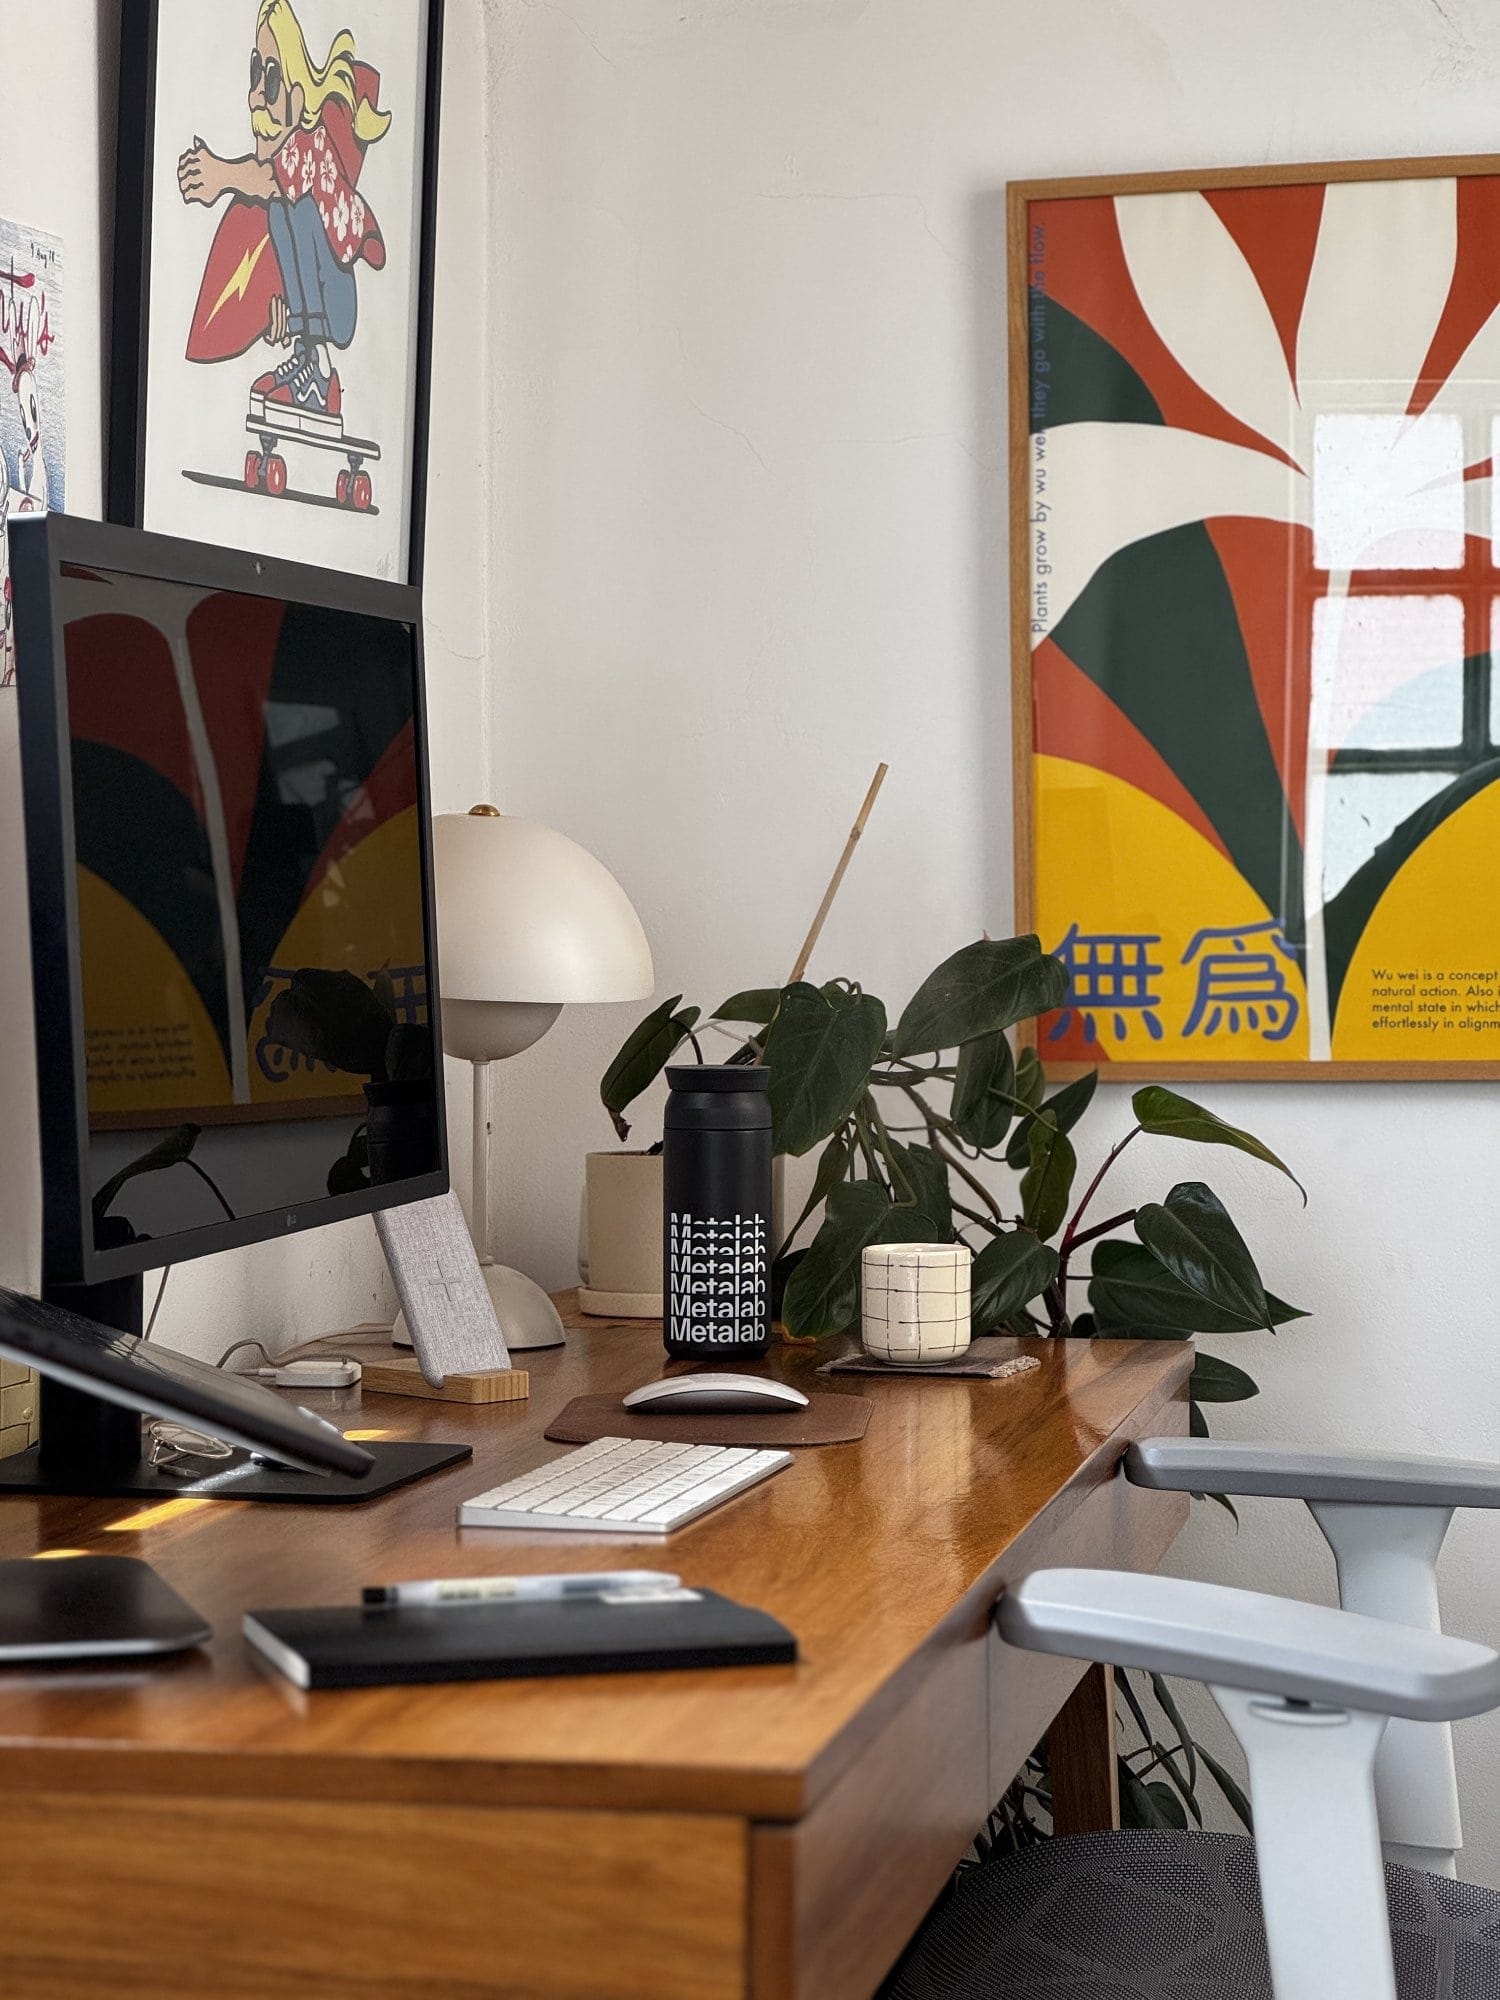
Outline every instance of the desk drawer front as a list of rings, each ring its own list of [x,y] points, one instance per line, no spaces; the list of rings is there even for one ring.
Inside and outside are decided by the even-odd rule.
[[[741,1822],[715,1816],[264,1802],[23,1793],[7,1796],[0,1821],[0,1904],[6,1909],[0,1989],[33,2000],[127,2000],[170,1993],[174,2000],[534,2000],[730,2000],[744,1993],[747,1834]]]

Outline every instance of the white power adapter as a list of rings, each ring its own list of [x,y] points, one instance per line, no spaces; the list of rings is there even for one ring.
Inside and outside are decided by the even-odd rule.
[[[280,1387],[304,1389],[339,1389],[351,1387],[361,1381],[362,1371],[359,1363],[351,1359],[334,1357],[324,1358],[311,1357],[286,1362],[252,1371],[261,1379]]]

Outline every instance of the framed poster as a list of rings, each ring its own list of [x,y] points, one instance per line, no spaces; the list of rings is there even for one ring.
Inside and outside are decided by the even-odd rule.
[[[1022,184],[1009,188],[1013,680],[1018,920],[1069,966],[1069,999],[1038,1031],[1048,1066],[1099,1065],[1105,1078],[1500,1076],[1500,685],[1493,666],[1500,599],[1500,526],[1491,467],[1500,460],[1500,158],[1361,163]]]
[[[64,394],[63,301],[63,244],[55,235],[0,216],[0,687],[14,686],[15,648],[6,524],[11,516],[62,509],[65,504],[66,432]]]
[[[110,518],[132,525],[396,581],[421,581],[442,15],[434,0],[125,0],[122,28],[109,471]]]

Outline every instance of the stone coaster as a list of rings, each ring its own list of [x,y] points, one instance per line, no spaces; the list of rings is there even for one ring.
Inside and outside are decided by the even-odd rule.
[[[987,1379],[1001,1379],[1037,1370],[1042,1363],[1035,1356],[1015,1353],[1015,1341],[1009,1337],[993,1336],[973,1340],[964,1355],[952,1360],[902,1364],[888,1363],[859,1351],[823,1364],[817,1372],[824,1375],[851,1374],[890,1376],[927,1376]]]

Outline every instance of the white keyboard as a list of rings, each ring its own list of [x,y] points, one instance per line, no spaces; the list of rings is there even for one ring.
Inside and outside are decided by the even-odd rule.
[[[682,1526],[791,1463],[789,1451],[655,1442],[605,1437],[462,1503],[458,1514],[459,1526],[554,1529],[586,1533],[664,1534]]]

